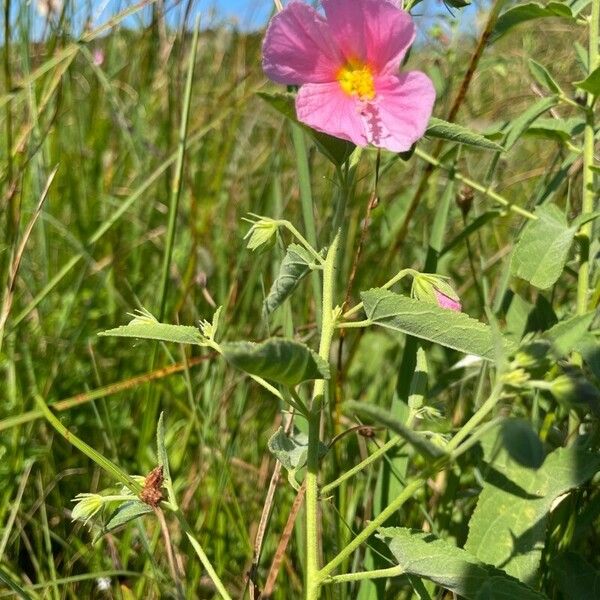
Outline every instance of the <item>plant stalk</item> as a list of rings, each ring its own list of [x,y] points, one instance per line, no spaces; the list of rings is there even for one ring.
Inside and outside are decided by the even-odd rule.
[[[314,600],[318,599],[321,582],[319,575],[319,533],[318,478],[321,411],[325,392],[325,380],[321,379],[315,382],[309,423],[306,483],[306,536],[307,558],[306,591],[306,600]],[[335,331],[334,301],[336,274],[338,255],[339,233],[337,233],[328,251],[323,270],[322,321],[319,355],[328,362],[333,335]]]
[[[582,200],[581,215],[593,213],[595,203],[594,180],[594,129],[595,125],[594,108],[595,99],[592,94],[588,94],[586,105],[586,122],[584,132],[582,194]],[[593,230],[593,223],[589,222],[581,226],[579,233],[579,240],[581,249],[577,291],[577,314],[587,313],[590,273],[589,248]],[[589,36],[589,75],[599,66],[598,39],[600,27],[600,2],[593,1],[591,10]]]

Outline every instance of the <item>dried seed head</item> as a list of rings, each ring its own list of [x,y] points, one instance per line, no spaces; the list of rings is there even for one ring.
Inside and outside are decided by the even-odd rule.
[[[163,498],[162,489],[163,479],[164,481],[163,472],[163,466],[157,466],[149,473],[145,479],[144,486],[140,494],[140,500],[145,503],[153,507],[157,507],[160,502]]]

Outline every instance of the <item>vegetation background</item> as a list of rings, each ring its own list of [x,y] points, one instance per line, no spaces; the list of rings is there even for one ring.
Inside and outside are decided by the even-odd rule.
[[[250,212],[302,222],[296,161],[289,124],[255,94],[268,87],[260,67],[261,33],[244,33],[227,26],[201,29],[197,54],[182,179],[175,170],[191,38],[189,16],[203,8],[196,2],[145,2],[151,15],[145,27],[128,28],[118,15],[103,30],[88,29],[72,17],[84,3],[66,1],[63,8],[47,16],[41,29],[32,3],[4,0],[5,29],[0,74],[0,207],[3,306],[0,333],[0,598],[20,595],[1,583],[9,580],[32,598],[158,598],[175,594],[159,527],[151,520],[140,520],[92,545],[90,528],[70,519],[75,495],[113,485],[96,465],[55,434],[36,407],[35,396],[42,396],[71,431],[131,474],[147,474],[156,464],[154,436],[159,409],[166,411],[167,441],[175,484],[184,511],[233,597],[244,596],[257,533],[275,462],[266,444],[282,420],[281,407],[265,392],[211,354],[181,347],[98,337],[98,332],[123,324],[136,308],[162,314],[161,270],[168,247],[167,213],[174,186],[181,191],[164,305],[164,321],[196,324],[222,305],[224,334],[231,339],[263,339],[268,332],[260,317],[262,302],[283,255],[283,247],[259,256],[245,249],[243,217]],[[459,186],[449,213],[440,270],[453,278],[467,314],[484,320],[487,305],[516,338],[523,332],[523,313],[551,321],[575,300],[575,272],[568,268],[552,291],[542,293],[512,278],[507,297],[507,268],[522,218],[499,208],[490,197]],[[417,158],[391,162],[379,173],[378,200],[365,229],[365,211],[374,188],[375,152],[365,161],[348,214],[350,230],[343,270],[350,272],[361,230],[367,234],[349,299],[405,267],[423,268],[433,216],[447,185],[447,173]],[[478,132],[493,132],[545,94],[528,69],[529,58],[551,67],[554,78],[568,89],[571,81],[585,77],[575,42],[585,43],[585,31],[561,19],[546,19],[525,24],[484,49],[455,120]],[[575,213],[579,202],[581,159],[571,161],[562,180],[550,183],[566,162],[569,138],[546,123],[522,136],[487,181],[491,155],[465,150],[457,162],[460,172],[528,210],[550,195]],[[410,66],[429,73],[438,91],[435,114],[446,119],[479,43],[491,5],[476,4],[466,25],[461,10],[452,9],[422,29],[422,41],[411,51]],[[371,330],[348,334],[339,354],[338,388],[345,397],[389,406],[400,367],[404,337]],[[479,483],[472,473],[439,498],[436,482],[404,511],[404,524],[431,529],[463,544]],[[461,355],[434,347],[429,361],[433,382],[427,401],[444,414],[444,423],[460,423],[477,392],[477,372],[451,368]],[[325,543],[334,551],[372,513],[374,470],[342,490],[337,513],[327,509]],[[292,332],[308,344],[315,343],[315,303],[310,284],[304,284],[270,324],[270,333]],[[266,580],[296,494],[281,476],[255,580]],[[274,599],[300,598],[302,586],[302,523],[298,518],[273,594]],[[331,218],[331,168],[309,143],[309,164],[318,236]],[[174,524],[172,531],[189,598],[212,598],[211,585]],[[333,452],[331,472],[343,472],[374,448],[375,440],[353,434]],[[600,568],[594,514],[573,543]],[[340,413],[334,414],[336,434],[352,425]],[[523,402],[516,411],[535,422],[530,405]],[[354,598],[356,590],[336,588],[336,598]],[[560,585],[551,581],[546,591],[560,599]],[[414,204],[415,190],[426,172],[422,194]],[[432,153],[438,142],[424,140],[422,147]],[[175,5],[184,21],[167,17]],[[473,222],[472,236],[460,235]],[[557,116],[573,116],[562,107]]]

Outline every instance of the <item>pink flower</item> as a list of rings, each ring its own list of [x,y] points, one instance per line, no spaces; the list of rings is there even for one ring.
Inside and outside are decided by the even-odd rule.
[[[410,15],[388,0],[322,0],[326,19],[307,4],[294,0],[272,19],[266,34],[263,47],[263,68],[268,77],[277,83],[301,86],[296,99],[297,119],[313,128],[364,147],[369,144],[396,152],[407,151],[425,133],[435,98],[434,88],[429,78],[419,71],[397,73],[401,63],[415,36],[415,28]]]
[[[413,282],[411,290],[411,296],[416,299],[425,302],[435,304],[442,308],[452,310],[457,312],[461,312],[462,308],[459,296],[448,282],[448,278],[440,275],[428,273],[415,273],[413,276]]]
[[[437,302],[438,306],[442,308],[449,309],[457,312],[461,312],[462,307],[460,301],[457,300],[446,295],[438,290],[435,290],[435,295]]]
[[[100,49],[95,49],[92,56],[93,64],[96,66],[100,66],[104,63],[104,59],[105,57],[104,52]]]

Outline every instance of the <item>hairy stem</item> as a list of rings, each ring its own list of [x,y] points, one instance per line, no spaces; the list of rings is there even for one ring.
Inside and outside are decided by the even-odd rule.
[[[426,483],[426,475],[408,484],[398,496],[376,517],[345,547],[328,564],[323,567],[319,573],[321,581],[324,582],[335,569],[341,564],[382,525],[409,499]]]
[[[320,428],[321,412],[325,390],[325,380],[320,379],[315,382],[309,422],[307,467],[306,480],[306,535],[307,559],[306,596],[307,600],[315,600],[319,597],[320,580],[318,575],[319,567],[318,554],[319,550],[318,535],[319,530],[318,519],[319,510],[318,503],[318,483]],[[334,299],[339,240],[340,236],[336,234],[327,254],[323,271],[322,321],[319,354],[323,359],[329,362],[329,357],[332,339],[335,330]]]
[[[586,124],[584,132],[582,198],[581,215],[593,213],[595,200],[594,185],[594,132],[595,122],[593,106],[595,98],[589,93],[587,100]],[[590,273],[589,250],[590,241],[592,236],[593,224],[590,222],[583,225],[579,232],[579,239],[581,249],[577,291],[577,314],[582,314],[587,311]],[[599,66],[598,39],[600,24],[600,2],[592,2],[592,10],[590,19],[589,42],[589,72],[590,74]]]
[[[344,482],[366,468],[384,455],[389,450],[404,440],[401,436],[393,436],[389,441],[379,448],[358,464],[344,473],[335,480],[324,486],[321,491],[322,495],[325,496]]]

